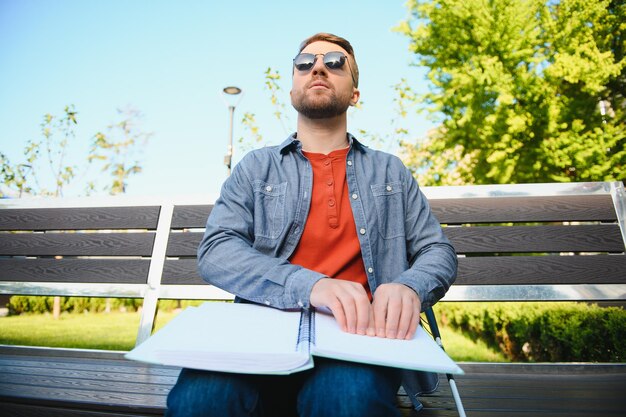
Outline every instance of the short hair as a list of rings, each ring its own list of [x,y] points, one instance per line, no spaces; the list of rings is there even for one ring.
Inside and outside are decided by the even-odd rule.
[[[347,52],[348,52],[349,68],[352,74],[352,78],[354,83],[354,88],[358,87],[359,76],[359,72],[355,57],[353,48],[349,41],[344,38],[328,33],[321,32],[313,35],[304,40],[300,45],[299,50],[300,54],[304,48],[313,42],[322,41],[333,43],[343,48]]]

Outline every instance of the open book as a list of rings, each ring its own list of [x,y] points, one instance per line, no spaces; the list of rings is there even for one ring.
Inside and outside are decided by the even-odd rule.
[[[399,340],[351,334],[342,331],[332,316],[318,311],[284,311],[259,305],[217,302],[207,302],[198,307],[188,307],[143,343],[126,354],[126,358],[144,362],[215,371],[257,374],[287,374],[313,368],[315,356],[407,369],[456,374],[464,373],[420,326],[412,340]]]

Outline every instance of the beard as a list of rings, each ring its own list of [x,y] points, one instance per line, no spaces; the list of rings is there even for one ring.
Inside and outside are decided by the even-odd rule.
[[[346,95],[346,97],[337,96],[334,91],[327,92],[328,94],[319,95],[312,91],[307,96],[307,91],[292,95],[292,105],[298,113],[310,119],[324,119],[336,117],[346,112],[350,105],[351,97]]]

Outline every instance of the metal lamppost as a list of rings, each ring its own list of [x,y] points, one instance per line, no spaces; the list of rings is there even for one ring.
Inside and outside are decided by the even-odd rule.
[[[224,162],[227,167],[228,177],[231,173],[232,160],[233,152],[233,134],[234,112],[236,106],[241,98],[239,95],[243,92],[240,88],[233,86],[228,86],[223,89],[223,94],[227,102],[230,118],[229,138],[228,147],[228,151],[224,158]]]

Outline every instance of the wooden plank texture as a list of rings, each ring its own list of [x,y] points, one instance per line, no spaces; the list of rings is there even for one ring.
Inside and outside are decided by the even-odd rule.
[[[488,253],[559,252],[624,252],[625,249],[618,224],[593,224],[591,225],[556,226],[545,225],[539,226],[508,226],[445,227],[444,231],[458,253]]]
[[[0,281],[35,282],[69,282],[92,283],[117,283],[140,284],[146,283],[150,261],[146,259],[22,259],[12,258],[0,259]]]
[[[146,233],[43,233],[29,234],[25,233],[13,234],[0,234],[0,255],[49,256],[150,256],[155,235],[153,231]]]
[[[458,276],[455,285],[506,285],[561,284],[597,284],[626,283],[626,255],[596,255],[594,256],[507,256],[459,258]]]
[[[204,228],[213,205],[182,205],[178,206],[175,206],[172,221],[172,228],[178,229],[189,228]]]
[[[104,229],[156,229],[160,207],[156,206],[146,206],[144,207],[97,207],[75,208],[44,208],[22,209],[0,209],[0,230],[71,230]]]
[[[626,255],[594,255],[592,256],[495,256],[459,258],[459,265],[456,285],[525,285],[584,284],[603,284],[626,283]],[[164,267],[162,283],[168,285],[184,284],[189,285],[205,285],[204,281],[197,274],[197,261],[193,259],[181,259],[179,260],[167,260]]]
[[[149,410],[135,410],[128,412],[125,410],[120,412],[99,410],[98,411],[86,410],[79,408],[69,408],[65,404],[59,407],[34,405],[32,400],[23,400],[23,403],[13,402],[2,402],[2,410],[0,410],[0,417],[94,417],[146,417],[163,416],[163,410],[159,409]],[[81,407],[79,403],[77,407]]]
[[[101,414],[113,416],[127,412],[131,415],[163,415],[166,397],[178,374],[178,368],[148,365],[121,359],[84,358],[79,351],[73,356],[62,357],[35,355],[2,355],[0,362],[0,410],[17,410],[24,413],[15,415],[34,416],[36,412],[53,412],[60,410],[83,410],[86,414],[74,414],[89,416]],[[459,363],[466,373],[456,379],[468,416],[590,416],[622,416],[626,411],[626,397],[622,394],[626,388],[626,365],[561,365],[529,364],[521,366],[514,364],[483,364]],[[419,397],[426,408],[418,414],[413,411],[405,393],[401,389],[398,398],[402,416],[452,416],[456,413],[450,389],[444,376],[440,376],[441,384],[436,393]],[[34,407],[30,412],[25,405]]]
[[[185,257],[196,256],[198,247],[204,233],[194,232],[188,232],[186,233],[170,233],[167,250],[167,256],[174,257]]]
[[[598,221],[611,222],[617,220],[611,196],[607,195],[582,195],[580,196],[519,197],[476,198],[448,199],[434,199],[428,200],[435,215],[441,223],[450,224],[481,223],[536,222],[591,221]]]
[[[197,261],[194,257],[193,259],[166,260],[162,276],[162,284],[169,285],[206,285],[206,282],[199,277],[197,269]]]

